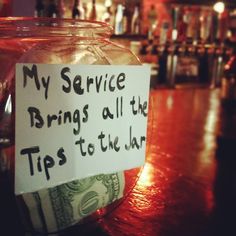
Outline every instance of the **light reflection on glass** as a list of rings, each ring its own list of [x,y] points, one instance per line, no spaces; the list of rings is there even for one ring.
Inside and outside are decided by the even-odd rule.
[[[11,95],[9,95],[6,103],[5,109],[5,113],[10,114],[11,114],[12,110],[12,104],[11,99]]]
[[[142,215],[146,215],[148,218],[148,216],[153,214],[154,209],[157,211],[157,206],[159,202],[157,201],[157,197],[153,198],[156,194],[158,194],[160,190],[157,186],[157,180],[158,180],[155,176],[156,171],[152,163],[146,162],[141,175],[134,190],[133,191],[131,197],[129,201],[130,206],[132,206],[132,210],[138,213],[142,213]],[[161,207],[158,211],[163,211]],[[148,157],[151,158],[151,156]]]
[[[137,183],[138,186],[143,187],[152,186],[154,183],[154,178],[153,180],[154,174],[154,169],[153,165],[147,162],[146,164],[145,164],[140,177]]]

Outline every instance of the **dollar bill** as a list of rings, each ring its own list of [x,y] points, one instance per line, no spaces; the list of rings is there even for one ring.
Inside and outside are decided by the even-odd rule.
[[[35,231],[42,232],[56,232],[78,223],[82,219],[100,209],[123,197],[125,183],[123,171],[112,174],[103,174],[79,180],[74,181],[51,188],[42,190],[32,193],[23,194],[23,198],[28,209],[32,225]]]

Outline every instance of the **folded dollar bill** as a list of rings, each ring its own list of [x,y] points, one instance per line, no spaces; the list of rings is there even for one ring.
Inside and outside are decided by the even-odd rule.
[[[79,180],[74,181],[51,188],[42,190],[32,193],[27,193],[22,195],[24,201],[28,210],[30,219],[33,229],[37,232],[56,232],[78,223],[82,219],[98,210],[123,197],[125,182],[123,171],[118,173],[110,174],[103,174]]]

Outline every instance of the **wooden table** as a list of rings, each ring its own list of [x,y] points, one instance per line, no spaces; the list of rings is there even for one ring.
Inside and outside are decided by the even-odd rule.
[[[151,106],[149,124],[147,161],[137,184],[125,200],[119,206],[104,217],[96,222],[69,230],[62,235],[129,236],[221,236],[236,235],[236,161],[229,157],[232,152],[234,144],[230,146],[232,150],[227,153],[228,147],[219,146],[223,142],[217,143],[223,122],[222,118],[219,89],[211,90],[207,88],[184,88],[180,89],[152,89],[150,94]],[[9,213],[5,218],[0,220],[2,230],[7,230],[8,234],[2,235],[21,235],[18,221]],[[220,139],[224,141],[224,133]],[[14,205],[9,211],[14,211]],[[17,230],[17,234],[13,233]]]

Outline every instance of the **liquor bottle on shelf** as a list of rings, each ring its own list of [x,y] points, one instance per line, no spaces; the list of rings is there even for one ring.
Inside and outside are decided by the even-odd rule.
[[[74,0],[74,2],[72,10],[72,18],[77,19],[85,19],[85,13],[83,8],[80,4],[80,1],[78,0]]]
[[[139,7],[137,4],[134,9],[134,11],[131,22],[131,34],[140,34],[140,18]]]
[[[112,0],[105,0],[105,5],[104,3],[106,10],[103,15],[102,17],[102,21],[103,21],[111,25],[113,25],[113,15],[111,9],[112,4]]]
[[[218,15],[214,10],[212,13],[212,19],[211,30],[211,34],[210,41],[213,43],[218,43],[218,30],[219,24],[218,19]]]
[[[128,1],[126,1],[124,6],[123,7],[123,33],[125,33],[129,34],[131,31],[131,24],[130,24],[132,16],[130,16],[130,9]]]
[[[201,11],[199,19],[200,21],[200,38],[202,43],[206,43],[209,42],[210,38],[210,34],[212,21],[212,16],[210,11],[208,10],[202,10],[202,13]]]
[[[160,32],[159,44],[161,45],[165,45],[167,41],[168,35],[169,26],[169,22],[165,21],[162,23],[162,24]]]
[[[154,32],[157,26],[158,20],[158,15],[154,4],[152,4],[149,9],[147,17],[148,17],[148,39],[152,40],[152,39],[154,36]]]
[[[229,28],[229,16],[228,11],[225,10],[225,11],[220,14],[219,21],[219,39],[221,43],[222,44],[223,44],[227,37],[227,33]]]
[[[89,20],[93,20],[91,21],[97,20],[97,15],[96,4],[96,0],[92,0],[92,6],[91,11],[89,16]]]
[[[181,13],[179,13],[179,15],[177,25],[177,31],[178,33],[177,38],[178,42],[186,42],[186,36],[187,26],[185,20],[186,20],[184,8],[181,8]]]
[[[58,14],[57,7],[55,0],[50,0],[47,6],[46,11],[46,16],[49,17],[56,18]]]
[[[44,11],[45,7],[43,1],[41,0],[36,0],[35,11],[35,17],[43,17],[44,15]]]
[[[192,26],[192,22],[191,24],[193,16],[193,15],[192,11],[188,8],[186,8],[185,11],[183,18],[183,20],[186,26],[186,42],[188,42],[192,43],[193,36],[194,32],[193,32],[194,30]]]
[[[224,65],[223,58],[223,50],[221,46],[216,46],[213,59],[212,73],[211,84],[211,88],[221,87],[221,82],[223,70]]]
[[[65,11],[65,7],[64,0],[58,0],[57,6],[58,12],[58,17],[60,18],[64,18]]]
[[[186,40],[190,43],[196,45],[197,45],[200,37],[200,19],[199,12],[193,10],[189,10],[184,14],[187,15],[183,18],[185,18],[185,24],[187,24],[186,35]]]
[[[88,19],[88,7],[86,2],[84,2],[83,1],[82,6],[84,13],[84,18],[85,20]]]
[[[177,29],[178,24],[178,20],[180,11],[179,7],[175,7],[173,8],[172,9],[172,18],[173,24],[172,35],[171,37],[173,42],[177,41],[178,35],[178,27]]]
[[[80,13],[78,7],[79,0],[74,0],[74,3],[72,9],[72,17],[73,19],[78,18],[80,17]]]
[[[119,35],[124,33],[123,24],[123,6],[122,4],[118,4],[117,7],[117,11],[115,17],[114,33],[117,35]]]
[[[200,24],[199,17],[199,13],[196,12],[194,15],[194,19],[192,27],[196,30],[194,30],[193,39],[193,45],[197,45],[199,41],[200,37]]]

